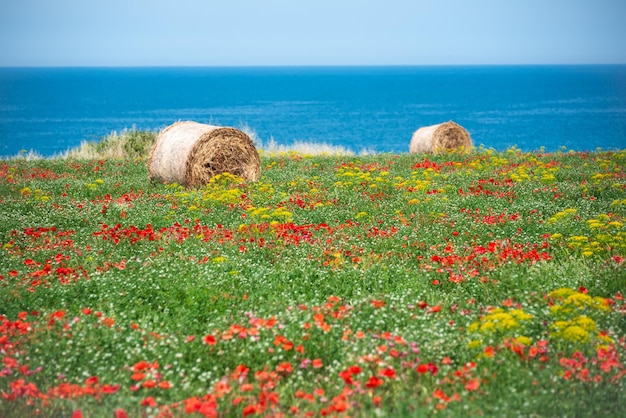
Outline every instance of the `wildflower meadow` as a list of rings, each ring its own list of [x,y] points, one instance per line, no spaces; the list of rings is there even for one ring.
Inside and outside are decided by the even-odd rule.
[[[514,148],[504,152],[480,148],[468,154],[309,155],[292,152],[261,154],[261,179],[251,184],[225,172],[198,190],[150,182],[144,159],[0,159],[0,417],[303,417],[336,416],[365,417],[480,416],[567,417],[623,416],[626,399],[626,151],[526,153]]]

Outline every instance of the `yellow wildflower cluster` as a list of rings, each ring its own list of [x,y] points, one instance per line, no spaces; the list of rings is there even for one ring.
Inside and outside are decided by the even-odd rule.
[[[483,335],[496,336],[507,339],[511,338],[524,346],[528,346],[532,344],[532,339],[526,336],[518,334],[524,329],[523,324],[533,319],[532,315],[520,309],[505,310],[501,308],[492,308],[489,313],[478,320],[469,325],[468,330],[471,333],[478,333]],[[467,347],[471,349],[475,348],[479,348],[483,346],[483,339],[475,339],[468,342]]]
[[[275,191],[274,187],[271,183],[267,183],[260,180],[250,185],[249,184],[251,198],[255,201],[260,200],[264,201],[268,199],[266,197],[274,195]],[[286,194],[283,194],[283,197],[286,197]]]
[[[486,315],[478,321],[473,323],[468,327],[468,331],[472,332],[491,333],[502,333],[506,334],[519,328],[522,322],[525,322],[530,320],[534,317],[520,309],[515,309],[507,311],[501,308],[494,308]]]
[[[372,168],[369,170],[364,170],[359,167],[353,166],[340,167],[336,175],[342,180],[336,181],[335,186],[340,187],[365,186],[373,189],[383,186],[388,186],[392,183],[389,177],[389,172],[383,171],[376,172],[376,168]]]
[[[393,179],[395,180],[394,187],[398,189],[405,189],[411,191],[416,191],[427,190],[431,184],[431,180],[436,177],[441,175],[431,168],[428,168],[423,170],[417,171],[412,171],[411,178],[407,179],[399,176]]]
[[[243,184],[243,179],[230,173],[221,173],[211,178],[203,190],[202,199],[204,201],[210,200],[218,202],[231,204],[236,203],[241,199],[242,191],[238,187]]]
[[[88,183],[84,184],[84,187],[89,190],[93,190],[93,191],[97,190],[100,185],[104,184],[104,180],[100,179],[96,179],[93,183]]]
[[[526,180],[530,180],[531,178],[527,171],[528,167],[524,165],[519,165],[514,172],[506,172],[501,174],[506,177],[508,174],[513,181],[518,182],[522,182]]]
[[[610,308],[606,299],[599,297],[593,297],[585,293],[582,293],[570,288],[560,288],[549,293],[548,297],[561,302],[550,307],[551,314],[564,315],[568,315],[573,312],[586,309],[591,309],[601,311],[610,311]]]
[[[516,182],[522,182],[526,180],[539,181],[546,184],[550,184],[557,181],[555,174],[561,169],[557,166],[551,165],[539,160],[534,157],[528,157],[527,159],[529,164],[523,164],[516,167],[515,170],[507,171],[501,173],[502,176],[509,177]],[[529,174],[529,167],[534,166],[532,169]]]
[[[234,204],[240,202],[243,191],[239,188],[243,183],[243,179],[230,173],[221,173],[211,178],[204,188],[199,190],[187,191],[179,185],[172,185],[169,187],[178,190],[173,194],[176,198],[180,199],[183,204],[187,206],[189,210],[197,210],[215,203],[226,204]]]
[[[253,220],[263,222],[292,222],[293,218],[293,213],[289,211],[285,208],[281,206],[275,209],[264,207],[256,207],[252,206],[246,210],[249,215]]]
[[[588,257],[611,250],[620,254],[626,253],[626,229],[622,218],[614,214],[610,215],[602,214],[595,218],[585,221],[590,232],[588,235],[577,235],[568,237],[568,244],[571,248],[578,249],[582,252],[582,255]]]
[[[561,222],[563,221],[572,219],[577,212],[577,209],[572,208],[568,208],[564,210],[559,212],[558,212],[551,217],[549,218],[548,222],[551,224]]]
[[[34,199],[35,201],[46,202],[51,199],[51,195],[50,197],[44,190],[40,189],[31,189],[30,187],[26,187],[20,190],[20,194],[25,197],[30,197]]]
[[[610,344],[613,342],[610,337],[602,334],[598,331],[596,322],[587,315],[591,314],[610,311],[610,307],[608,303],[604,298],[598,297],[593,297],[587,294],[568,288],[560,288],[549,293],[548,298],[558,302],[550,307],[550,312],[556,319],[551,328],[555,337],[567,341],[574,343],[586,343],[593,340],[602,343]]]
[[[553,333],[554,337],[560,338],[575,343],[585,343],[590,340],[591,337],[597,335],[597,326],[594,320],[584,315],[580,315],[566,321],[557,321],[552,324]]]

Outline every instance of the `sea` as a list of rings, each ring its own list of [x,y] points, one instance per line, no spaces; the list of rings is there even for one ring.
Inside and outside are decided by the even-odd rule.
[[[626,149],[626,65],[565,65],[561,66],[404,66],[348,67],[215,67],[43,68],[0,68],[0,156],[11,157],[30,150],[49,157],[78,146],[83,141],[97,141],[109,134],[131,129],[158,131],[177,121],[189,120],[221,126],[231,126],[254,134],[258,140],[287,146],[296,140],[344,147],[354,152],[407,153],[412,133],[419,128],[452,120],[468,130],[475,145],[500,150],[516,147],[526,152],[567,150],[584,151]]]

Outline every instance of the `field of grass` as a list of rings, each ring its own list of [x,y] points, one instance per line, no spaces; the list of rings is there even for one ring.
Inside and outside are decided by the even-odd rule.
[[[626,171],[626,151],[537,153],[480,149],[470,154],[420,155],[313,156],[295,153],[262,154],[261,181],[249,185],[226,173],[197,191],[151,182],[143,159],[13,159],[0,161],[0,417],[269,416],[514,416],[535,417],[622,416],[626,402]]]

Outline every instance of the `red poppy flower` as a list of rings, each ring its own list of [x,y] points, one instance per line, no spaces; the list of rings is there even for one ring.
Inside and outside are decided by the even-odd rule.
[[[149,363],[145,361],[138,361],[133,367],[133,371],[135,372],[139,372],[144,370],[148,368],[149,367]]]
[[[473,391],[478,389],[480,385],[480,382],[478,378],[472,378],[465,386],[466,390],[471,391]]]
[[[117,408],[114,412],[114,418],[128,418],[128,415],[125,410]]]
[[[217,343],[216,338],[212,335],[207,335],[203,338],[203,342],[208,345],[214,345]]]
[[[290,362],[282,362],[276,367],[276,371],[280,373],[291,373],[293,370],[293,368]]]
[[[85,384],[88,385],[94,385],[98,383],[99,382],[99,378],[97,376],[94,376],[90,377],[85,380]]]
[[[140,373],[135,373],[131,375],[131,380],[138,381],[142,380],[146,377],[145,373],[138,372]]]
[[[154,407],[158,406],[154,398],[150,396],[141,401],[141,406]]]
[[[384,383],[383,379],[380,378],[376,376],[371,376],[368,381],[365,385],[368,388],[375,388],[383,384]]]
[[[390,367],[383,369],[379,372],[379,375],[385,377],[393,379],[397,378],[396,377],[396,373],[394,369]]]
[[[423,374],[427,373],[429,369],[427,364],[421,363],[423,364],[419,364],[416,368],[416,371],[421,374]]]
[[[102,393],[107,394],[114,394],[118,392],[120,388],[120,385],[112,385],[106,384],[102,386]]]

